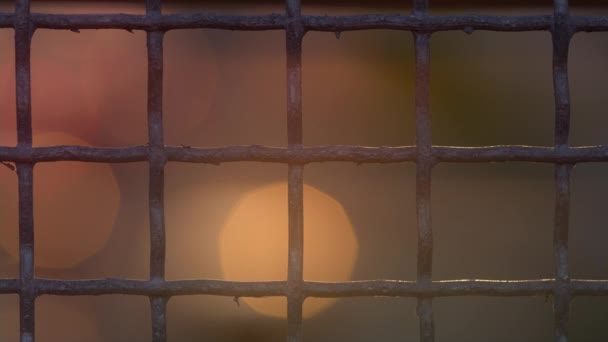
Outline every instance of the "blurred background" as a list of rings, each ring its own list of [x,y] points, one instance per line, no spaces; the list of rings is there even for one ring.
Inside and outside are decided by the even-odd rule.
[[[210,146],[249,144],[287,146],[284,31],[242,32],[216,30],[169,31],[165,37],[164,126],[167,145]],[[525,163],[439,164],[433,174],[434,279],[547,279],[553,276],[552,245],[554,194],[552,165]],[[286,263],[286,193],[269,191],[285,186],[287,166],[276,164],[230,163],[219,166],[168,163],[166,175],[167,279],[207,278],[237,280],[285,279]],[[504,144],[553,145],[553,106],[550,33],[440,32],[432,36],[431,93],[433,144],[473,146]],[[146,143],[146,33],[120,30],[83,30],[79,33],[39,29],[32,41],[32,103],[34,146],[69,144],[100,146],[126,146]],[[78,279],[114,277],[140,279],[148,278],[149,242],[147,202],[147,162],[116,165],[62,162],[38,164],[35,171],[36,273],[38,277]],[[415,168],[414,164],[368,165],[325,163],[307,165],[305,279],[324,281],[378,279],[416,279]],[[311,32],[305,36],[303,61],[304,141],[307,146],[337,144],[387,146],[414,145],[414,50],[411,32],[375,30],[336,34]],[[528,341],[553,341],[552,300],[538,297],[515,298],[462,297],[434,299],[437,342]],[[149,299],[135,296],[69,297],[42,296],[36,301],[36,334],[39,342],[82,341],[134,342],[151,340]],[[238,306],[231,297],[190,296],[169,300],[169,341],[283,341],[286,333],[282,299],[241,300]],[[416,299],[358,298],[306,301],[305,340],[310,341],[418,341]],[[571,274],[575,278],[608,279],[608,216],[605,207],[608,191],[607,164],[579,164],[573,172],[570,244]],[[571,146],[608,144],[605,86],[608,75],[608,33],[579,33],[573,38],[570,56],[572,108]],[[0,170],[0,277],[17,278],[17,175],[3,166]],[[13,29],[1,29],[0,34],[0,144],[16,145]],[[572,342],[608,341],[608,298],[575,298],[570,323]],[[551,14],[551,1],[437,1],[431,1],[431,13]],[[303,1],[304,14],[410,13],[409,1]],[[282,1],[216,1],[179,3],[168,1],[163,12],[283,13]],[[97,3],[33,1],[32,11],[52,13],[144,13],[144,3]],[[18,341],[18,296],[0,296],[0,341]],[[608,14],[604,1],[571,1],[573,14]],[[13,11],[13,3],[2,2],[1,11]]]

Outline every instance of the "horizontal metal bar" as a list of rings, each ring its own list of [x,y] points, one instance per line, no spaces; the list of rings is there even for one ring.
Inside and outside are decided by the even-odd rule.
[[[458,296],[522,296],[553,295],[555,284],[554,279],[527,280],[493,280],[466,279],[462,280],[433,281],[428,287],[424,286],[418,287],[415,282],[385,280],[337,283],[306,283],[310,290],[307,295],[311,297],[339,297],[372,296],[414,297],[419,296],[437,297]],[[590,280],[572,279],[567,287],[572,296],[608,296],[608,280]],[[335,291],[337,295],[330,295],[330,286]],[[400,283],[395,287],[394,282]]]
[[[117,29],[154,31],[159,30],[206,28],[234,30],[280,30],[285,28],[287,20],[285,14],[249,15],[233,15],[209,13],[190,13],[168,14],[155,18],[132,14],[55,14],[33,13],[30,18],[35,27],[50,29]],[[411,15],[369,14],[367,15],[332,16],[302,15],[302,24],[307,31],[347,31],[377,29],[384,29],[433,32],[438,31],[462,30],[469,32],[476,30],[504,31],[509,32],[550,30],[552,23],[552,15],[520,16],[466,15],[420,17]],[[608,31],[608,16],[571,16],[568,21],[574,31]],[[0,13],[0,28],[14,27],[15,22],[13,13]]]
[[[604,16],[570,16],[570,22],[575,32],[593,32],[608,31],[608,17]]]
[[[304,292],[307,297],[322,297],[326,298],[379,296],[394,297],[413,297],[424,296],[435,297],[458,296],[529,296],[552,295],[556,283],[554,279],[522,280],[491,280],[466,279],[458,280],[434,281],[425,285],[413,281],[385,280],[358,281],[333,283],[304,281]],[[91,280],[70,280],[34,279],[33,284],[38,295],[78,296],[83,295],[110,295],[114,294],[152,296],[212,295],[223,296],[250,297],[286,296],[287,281],[240,282],[217,280],[176,280],[172,281],[152,280],[105,279]],[[608,296],[608,280],[573,279],[567,286],[573,296]],[[19,293],[19,281],[15,279],[0,279],[0,294]]]
[[[437,162],[495,162],[518,161],[553,163],[570,163],[599,162],[608,161],[608,146],[560,147],[543,147],[516,145],[508,146],[463,147],[443,146],[435,146],[432,151],[433,155]]]
[[[218,164],[224,162],[250,161],[283,163],[294,162],[302,163],[332,161],[350,161],[363,163],[382,162],[397,162],[414,160],[415,152],[414,147],[385,147],[377,148],[350,146],[326,146],[295,149],[253,145],[249,146],[233,146],[205,148],[165,146],[164,150],[167,160],[181,162]],[[139,162],[148,161],[149,146],[139,146],[116,148],[77,146],[53,146],[51,147],[0,147],[0,161],[11,162],[36,162],[69,161],[112,163]]]
[[[36,279],[35,284],[38,294],[73,296],[82,295],[100,295],[115,294],[136,295],[165,297],[185,295],[211,295],[226,296],[249,297],[282,296],[286,295],[286,281],[252,282],[238,282],[215,280],[190,280],[168,281],[159,279],[147,280],[108,279],[94,280],[64,280]]]
[[[424,296],[433,297],[460,296],[527,296],[552,295],[556,284],[555,279],[523,280],[492,280],[467,279],[461,280],[434,281],[427,285],[422,284],[411,281],[382,280],[335,283],[306,282],[307,296],[312,297],[350,297],[373,296],[408,297]],[[569,288],[573,295],[584,296],[601,296],[608,295],[608,280],[571,280]]]
[[[395,15],[387,15],[370,14],[366,15],[342,16],[307,16],[303,18],[305,28],[312,31],[346,31],[376,29],[384,29],[433,32],[438,31],[465,30],[518,31],[528,31],[549,30],[551,26],[551,16],[505,16],[481,15],[435,16]]]
[[[465,280],[435,281],[427,284],[411,281],[381,280],[337,283],[307,282],[307,295],[313,297],[352,297],[375,296],[406,297],[427,296],[431,297],[476,295],[483,296],[529,296],[550,294],[553,288],[554,281],[550,279],[542,280],[501,281],[495,280]]]
[[[0,279],[0,294],[16,294],[20,292],[20,284],[19,279]]]
[[[257,15],[230,15],[207,13],[195,13],[167,14],[156,17],[141,15],[116,13],[110,14],[58,14],[32,13],[31,20],[35,27],[50,29],[117,29],[136,30],[159,31],[177,29],[208,28],[234,30],[276,30],[284,28],[286,19],[284,15],[279,14]],[[0,13],[0,28],[14,27],[14,15],[10,13]]]
[[[299,163],[336,162],[375,163],[396,163],[416,161],[416,146],[386,147],[342,146],[323,146],[299,148],[289,148],[252,145],[250,146],[232,146],[204,148],[165,146],[163,150],[168,161],[179,162],[218,164],[228,162],[245,162]],[[509,146],[460,147],[450,146],[434,146],[431,151],[434,162],[497,162],[516,161],[554,163],[608,162],[608,146],[564,147],[543,147],[516,145]],[[22,147],[0,147],[0,162],[41,162],[70,161],[112,163],[143,162],[148,160],[149,146],[137,146],[114,148],[80,146]]]
[[[31,148],[22,146],[20,147],[0,147],[0,160],[8,162],[42,162],[65,161],[97,162],[102,163],[116,163],[148,161],[148,146],[141,146],[114,148],[95,147],[83,146],[67,146],[35,147]]]
[[[570,281],[569,287],[572,295],[579,296],[604,296],[608,295],[608,280],[585,280],[575,279]]]
[[[339,16],[304,16],[304,25],[307,30],[314,31],[344,31],[382,29],[435,32],[442,31],[457,31],[461,30],[470,33],[476,30],[512,32],[531,31],[543,31],[550,30],[553,23],[552,15],[518,16],[474,15],[440,16],[426,16],[422,17],[402,15],[373,15]],[[608,31],[608,16],[570,16],[569,21],[572,31]]]
[[[507,8],[517,6],[547,6],[546,0],[500,0],[489,2],[486,0],[460,0],[456,2],[453,0],[433,0],[433,7],[442,9],[451,8],[461,9],[466,6],[469,8],[475,7],[480,8]],[[372,4],[369,0],[342,0],[338,1],[316,0],[307,0],[306,5],[330,5],[333,7],[344,8],[355,6],[361,8],[372,8],[407,9],[409,4],[400,0],[374,0]],[[226,4],[232,6],[239,6],[242,10],[241,6],[264,5],[277,5],[277,0],[223,0],[221,1],[210,1],[207,3]],[[604,0],[576,0],[576,6],[591,6],[603,8],[607,5]],[[192,4],[200,3],[200,0],[171,0],[166,3],[170,6],[175,5]],[[61,2],[82,4],[97,3],[92,0],[65,0]],[[123,0],[120,2],[141,4],[140,0]]]

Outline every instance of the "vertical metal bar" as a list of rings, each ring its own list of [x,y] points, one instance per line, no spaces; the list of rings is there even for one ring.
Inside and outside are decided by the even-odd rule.
[[[554,247],[554,258],[556,278],[554,293],[554,315],[555,325],[554,330],[556,342],[566,342],[568,334],[567,328],[569,317],[571,295],[569,288],[568,253],[569,203],[570,205],[570,178],[572,166],[564,164],[557,164],[555,168],[556,200],[555,205]]]
[[[432,167],[431,146],[430,101],[430,32],[414,32],[416,63],[416,89],[415,93],[417,164],[416,193],[418,232],[418,249],[417,280],[420,285],[424,286],[431,284],[433,243],[431,212],[431,175]],[[431,297],[419,297],[417,311],[419,318],[420,342],[434,342],[434,322]],[[427,16],[429,7],[428,0],[415,0],[413,14],[417,16]]]
[[[303,164],[289,163],[288,168],[288,214],[289,218],[288,227],[289,231],[288,262],[288,288],[287,292],[288,312],[287,316],[288,324],[287,342],[301,342],[303,338],[302,313],[304,296],[303,291]],[[286,31],[287,75],[287,118],[288,142],[289,148],[301,148],[303,143],[302,120],[302,75],[301,71],[302,53],[302,41],[304,33],[301,21],[301,5],[299,0],[286,0],[286,7],[288,19]]]
[[[554,292],[554,318],[555,322],[554,333],[556,342],[566,342],[568,338],[568,332],[567,328],[569,316],[571,296],[569,288],[568,249],[569,214],[570,200],[570,180],[572,165],[566,164],[555,164],[555,182],[556,192],[554,238],[553,244],[554,248],[554,257],[556,280],[556,286]],[[556,112],[555,113],[555,148],[557,149],[568,146],[570,123],[570,102],[568,72],[568,55],[570,42],[572,34],[568,19],[568,0],[554,0],[554,21],[552,30],[553,50],[553,75]]]
[[[17,163],[19,200],[19,239],[20,261],[20,342],[33,342],[35,338],[35,302],[36,294],[34,284],[34,222],[33,199],[33,163]],[[16,0],[15,45],[16,75],[16,95],[18,146],[32,146],[31,92],[30,58],[31,52],[31,41],[34,30],[30,20],[30,0]]]
[[[166,325],[167,304],[168,298],[164,297],[150,297],[151,308],[152,322],[152,341],[154,342],[167,341],[167,330]]]
[[[302,318],[303,302],[304,298],[303,293],[303,167],[300,165],[288,165],[288,172],[289,239],[288,266],[288,288],[287,292],[288,308],[288,342],[301,342],[303,338]]]
[[[555,146],[567,146],[568,144],[570,125],[570,102],[568,72],[568,57],[570,41],[572,35],[568,17],[568,0],[555,0],[554,7],[554,21],[552,30],[553,52],[553,75],[555,98],[556,111],[555,122]]]
[[[20,338],[21,342],[33,342],[35,330],[35,302],[36,294],[34,284],[34,242],[33,219],[33,164],[27,163],[19,163],[17,166],[18,177],[19,201],[19,227],[20,271]]]
[[[165,244],[166,246],[164,211],[164,169],[166,162],[164,151],[162,112],[163,98],[163,43],[164,31],[149,31],[147,35],[148,63],[148,118],[149,150],[149,210],[151,241],[150,266],[150,280],[164,280],[165,274]],[[168,297],[150,296],[152,325],[152,342],[167,342],[167,327],[166,310]],[[161,17],[161,0],[146,0],[146,15],[152,17]]]
[[[33,177],[33,163],[17,163],[19,202],[19,240],[20,262],[20,338],[22,342],[34,341],[35,325],[34,319],[35,315],[35,291],[33,283],[34,275],[34,264]],[[32,146],[30,79],[30,53],[31,31],[29,27],[29,3],[25,1],[18,1],[18,17],[19,23],[15,35],[17,70],[17,100],[18,146]]]
[[[150,263],[151,271],[151,278],[164,279],[165,267],[165,244],[164,221],[164,166],[166,162],[164,152],[162,114],[163,70],[163,32],[153,32],[147,33],[148,65],[148,120],[150,159],[149,199],[151,232],[151,258]]]

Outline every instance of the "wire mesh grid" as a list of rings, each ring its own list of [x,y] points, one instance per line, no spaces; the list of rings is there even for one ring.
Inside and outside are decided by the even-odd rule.
[[[117,294],[149,296],[151,305],[152,337],[153,342],[167,342],[167,302],[172,296],[201,294],[242,297],[286,296],[288,300],[287,341],[302,342],[302,305],[306,297],[392,296],[417,298],[421,342],[434,342],[433,298],[444,296],[554,296],[554,341],[566,342],[570,302],[574,296],[608,296],[608,280],[570,279],[568,268],[568,231],[571,169],[576,163],[608,161],[608,146],[568,147],[570,108],[567,61],[570,41],[576,32],[608,31],[608,16],[569,16],[567,0],[554,0],[554,15],[518,16],[429,16],[429,0],[415,0],[412,15],[384,15],[326,16],[302,15],[300,0],[286,0],[286,13],[266,15],[223,15],[208,13],[161,14],[161,0],[146,0],[146,15],[108,14],[81,14],[73,15],[30,13],[30,0],[16,0],[15,13],[0,13],[0,28],[15,28],[16,87],[18,144],[14,147],[0,146],[0,161],[15,163],[18,175],[20,272],[18,279],[0,279],[0,293],[20,295],[20,334],[22,342],[33,342],[35,338],[35,299],[42,295],[62,295],[67,296]],[[242,282],[203,279],[167,281],[165,276],[164,167],[168,161],[215,164],[238,161],[288,163],[288,210],[289,220],[288,277],[286,281]],[[164,146],[162,118],[163,82],[163,35],[168,29],[209,28],[236,30],[286,30],[288,148],[258,146],[230,146],[214,148]],[[519,280],[515,281],[474,279],[432,281],[431,170],[439,162],[502,162],[506,161],[546,162],[555,164],[554,279]],[[456,147],[432,145],[429,111],[430,41],[432,32],[448,30],[534,31],[541,30],[552,32],[555,109],[555,144],[550,147],[515,146]],[[37,28],[54,29],[119,29],[147,31],[148,65],[148,121],[149,143],[144,146],[113,148],[73,146],[32,147],[32,130],[30,80],[30,48],[32,36]],[[61,280],[35,278],[34,270],[33,169],[36,162],[69,161],[114,163],[149,161],[149,208],[151,243],[150,280],[107,279],[89,280]],[[303,274],[303,171],[306,163],[337,161],[361,163],[390,163],[413,162],[417,165],[418,270],[416,281],[386,280],[355,281],[335,283],[304,281]],[[303,147],[302,120],[302,40],[307,31],[337,32],[369,29],[387,29],[411,31],[415,37],[416,85],[416,145],[399,147],[329,146]]]

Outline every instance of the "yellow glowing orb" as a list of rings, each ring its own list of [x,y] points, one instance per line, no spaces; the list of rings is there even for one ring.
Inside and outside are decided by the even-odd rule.
[[[96,253],[104,247],[110,238],[118,211],[120,200],[120,190],[110,165],[106,164],[75,162],[58,162],[56,163],[39,163],[34,168],[34,223],[35,245],[35,265],[39,267],[54,268],[67,268],[75,266]],[[4,167],[0,172],[0,245],[16,261],[19,257],[18,243],[19,239],[18,224],[18,199],[17,174]],[[89,144],[73,136],[58,132],[35,135],[33,140],[34,146],[46,146],[60,144],[88,146]]]
[[[222,269],[226,279],[237,281],[285,280],[287,276],[288,234],[288,218],[287,183],[277,183],[254,190],[242,197],[232,211],[225,223],[220,235],[220,256]],[[320,281],[342,281],[349,280],[354,267],[358,250],[358,243],[351,223],[341,204],[325,193],[311,186],[304,185],[304,279]],[[243,298],[244,302],[257,312],[274,317],[286,317],[286,301],[284,297],[271,297],[269,298]],[[309,317],[325,309],[334,303],[336,299],[324,299],[310,298],[305,301],[304,310],[304,317]]]

